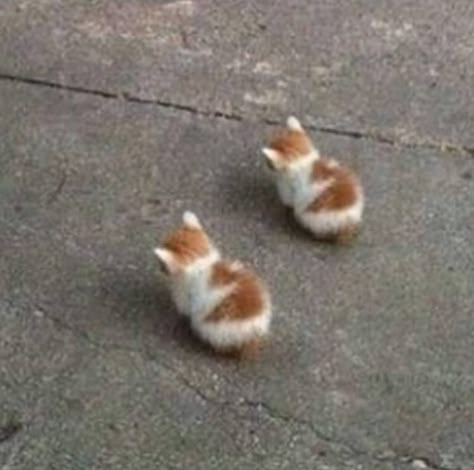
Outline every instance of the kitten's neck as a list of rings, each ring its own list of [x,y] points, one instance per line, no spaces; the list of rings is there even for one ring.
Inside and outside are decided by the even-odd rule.
[[[313,166],[314,162],[320,159],[320,155],[318,150],[314,148],[308,154],[303,157],[299,159],[291,165],[291,168],[297,171],[299,169],[305,169]]]
[[[196,261],[192,264],[183,272],[174,279],[172,285],[173,295],[179,311],[184,314],[189,316],[193,316],[200,312],[206,304],[208,295],[208,285],[209,279],[213,265],[222,258],[217,250],[213,249],[208,255]]]
[[[306,200],[311,198],[311,176],[314,163],[316,161],[320,158],[319,153],[315,150],[303,158],[292,165],[289,172],[281,175],[281,178],[279,183],[280,195],[285,203],[292,206],[294,208],[306,203]]]
[[[189,276],[190,275],[192,276],[209,270],[212,266],[214,264],[221,259],[220,253],[213,247],[210,252],[205,256],[197,260],[187,267],[185,271],[185,275]]]

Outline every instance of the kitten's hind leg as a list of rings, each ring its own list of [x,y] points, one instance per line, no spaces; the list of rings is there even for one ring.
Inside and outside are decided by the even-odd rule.
[[[335,238],[335,242],[339,244],[348,244],[352,242],[357,236],[359,232],[360,228],[359,224],[348,224],[340,229]]]

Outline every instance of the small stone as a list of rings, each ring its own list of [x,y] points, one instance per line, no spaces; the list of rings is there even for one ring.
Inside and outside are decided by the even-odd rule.
[[[417,469],[427,469],[428,467],[428,466],[423,460],[419,459],[416,459],[412,461],[412,466]]]
[[[34,309],[33,315],[38,318],[43,318],[44,316],[44,312],[40,311],[42,310],[37,309],[35,311]]]
[[[390,460],[395,458],[396,457],[396,453],[392,450],[390,449],[388,449],[386,450],[380,454],[379,454],[376,456],[383,460]]]

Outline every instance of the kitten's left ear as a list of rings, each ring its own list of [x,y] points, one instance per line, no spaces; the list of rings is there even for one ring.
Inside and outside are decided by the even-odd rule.
[[[156,248],[155,247],[154,252],[158,258],[160,266],[161,271],[165,274],[170,274],[172,270],[173,262],[173,257],[171,253],[167,250],[163,248]]]
[[[289,129],[302,132],[303,130],[303,128],[301,124],[297,118],[293,116],[289,116],[287,120],[287,125]]]
[[[279,152],[271,148],[262,148],[262,153],[265,155],[266,159],[266,163],[271,170],[275,170],[278,168],[280,156]]]
[[[189,227],[192,228],[198,229],[202,229],[202,226],[198,218],[194,213],[190,211],[185,211],[182,218],[184,224]]]
[[[278,151],[274,150],[275,149],[265,147],[261,149],[262,153],[264,154],[266,158],[273,161],[277,161],[278,160],[280,155],[279,155]]]

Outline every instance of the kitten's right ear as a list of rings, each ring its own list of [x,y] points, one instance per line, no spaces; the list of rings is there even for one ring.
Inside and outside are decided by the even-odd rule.
[[[197,229],[202,229],[202,226],[197,216],[193,212],[189,211],[184,211],[182,219],[184,224],[188,226],[189,227]]]
[[[292,116],[289,116],[287,120],[287,127],[292,130],[297,131],[303,132],[303,128],[300,122],[296,117]]]
[[[168,275],[172,272],[172,268],[174,261],[172,253],[168,250],[161,248],[156,248],[155,247],[154,252],[158,258],[160,266],[161,271],[165,274]]]

